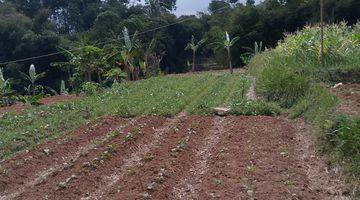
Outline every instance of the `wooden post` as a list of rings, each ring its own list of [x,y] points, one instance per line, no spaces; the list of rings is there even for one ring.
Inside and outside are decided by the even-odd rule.
[[[324,68],[324,5],[323,0],[320,0],[320,57],[321,67]]]

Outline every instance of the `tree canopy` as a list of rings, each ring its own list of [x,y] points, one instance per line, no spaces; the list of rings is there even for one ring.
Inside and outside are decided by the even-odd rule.
[[[41,84],[60,89],[60,81],[69,79],[69,71],[52,63],[72,63],[73,58],[66,53],[56,53],[66,50],[76,55],[84,54],[88,49],[97,50],[94,55],[86,54],[90,59],[76,64],[86,65],[90,62],[94,68],[89,70],[100,73],[86,79],[98,81],[107,74],[107,70],[118,69],[124,59],[115,59],[112,53],[123,45],[114,48],[116,41],[123,43],[123,33],[125,26],[131,37],[135,32],[142,33],[137,36],[139,49],[131,52],[131,65],[138,66],[138,73],[142,75],[142,67],[146,63],[150,69],[158,65],[163,72],[170,73],[183,72],[189,70],[186,64],[192,56],[192,51],[183,51],[193,36],[195,41],[206,39],[205,45],[196,53],[199,58],[214,58],[217,63],[227,66],[227,51],[223,48],[218,48],[210,44],[223,41],[225,31],[229,34],[231,38],[239,37],[238,41],[234,43],[231,52],[234,66],[239,67],[244,64],[241,55],[248,52],[255,42],[262,42],[265,47],[272,47],[283,38],[285,32],[293,32],[308,24],[319,23],[319,0],[265,0],[257,5],[254,0],[248,0],[242,3],[236,0],[213,0],[209,5],[209,12],[186,16],[177,16],[172,13],[176,8],[176,0],[148,0],[143,4],[137,4],[127,0],[74,0],[70,1],[60,0],[53,1],[47,0],[5,0],[0,2],[0,63],[9,61],[51,54],[40,58],[10,63],[1,66],[4,70],[4,76],[10,78],[14,89],[21,92],[26,84],[19,76],[19,72],[27,72],[31,64],[35,65],[40,73],[45,72],[46,76],[40,80]],[[360,0],[326,0],[325,5],[325,19],[327,23],[345,21],[350,25],[356,23],[360,18]],[[156,39],[152,47],[153,52],[146,54],[146,48]],[[85,34],[88,39],[86,44],[82,43]]]

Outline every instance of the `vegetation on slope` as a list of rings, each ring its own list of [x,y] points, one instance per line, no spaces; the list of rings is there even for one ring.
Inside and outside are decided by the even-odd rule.
[[[266,51],[260,54],[255,55],[250,64],[250,73],[257,78],[256,90],[258,94],[262,95],[268,100],[278,102],[283,108],[290,108],[290,117],[297,117],[303,116],[308,122],[312,123],[318,135],[321,146],[333,157],[334,164],[338,164],[344,166],[344,170],[348,173],[355,187],[359,188],[360,184],[360,153],[359,149],[360,139],[359,118],[346,116],[335,112],[335,107],[339,101],[337,97],[331,94],[328,89],[324,86],[323,82],[331,84],[335,83],[339,81],[349,83],[358,83],[360,79],[360,22],[352,27],[348,27],[344,22],[340,24],[328,25],[325,28],[324,55],[324,68],[321,64],[319,54],[320,45],[319,40],[319,27],[307,27],[293,34],[289,34],[275,49]]]

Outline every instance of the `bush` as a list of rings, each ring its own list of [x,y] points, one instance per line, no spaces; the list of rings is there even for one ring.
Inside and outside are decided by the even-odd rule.
[[[87,82],[83,84],[82,87],[82,91],[88,96],[90,96],[96,94],[100,91],[100,85],[97,83],[91,82]]]
[[[283,107],[289,108],[301,97],[305,94],[308,89],[310,85],[310,80],[306,77],[296,73],[292,68],[280,64],[276,64],[262,70],[262,71],[258,78],[256,88],[256,92],[261,95],[268,100],[277,102]]]
[[[280,114],[281,112],[281,108],[276,103],[272,102],[268,102],[261,100],[259,101],[244,101],[237,103],[233,104],[231,107],[230,113],[233,115],[238,115],[257,116],[261,115],[270,116],[275,116]]]

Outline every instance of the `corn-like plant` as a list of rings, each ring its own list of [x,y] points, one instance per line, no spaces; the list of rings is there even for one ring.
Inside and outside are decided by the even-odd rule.
[[[40,73],[38,74],[36,73],[36,69],[34,65],[35,64],[31,64],[29,68],[29,74],[21,73],[25,80],[26,78],[26,80],[31,83],[24,89],[30,94],[35,95],[37,86],[36,83],[37,81],[45,76],[45,72]]]
[[[61,80],[60,93],[62,95],[67,95],[68,93],[68,89],[66,88],[65,81],[63,80]]]
[[[192,73],[193,72],[195,71],[196,58],[196,54],[197,50],[207,41],[205,39],[201,39],[200,41],[196,43],[194,36],[193,34],[191,40],[189,43],[188,43],[185,49],[186,50],[192,50],[193,54]]]

